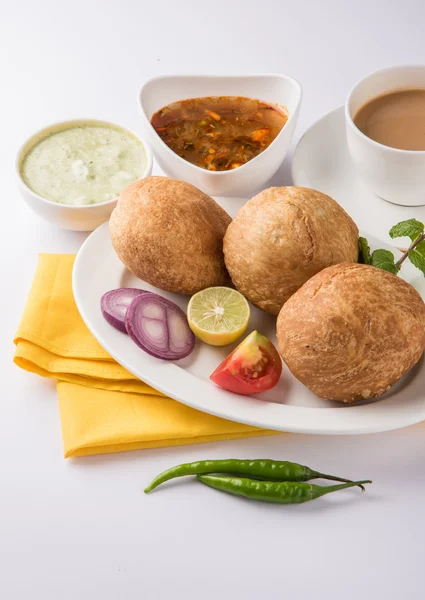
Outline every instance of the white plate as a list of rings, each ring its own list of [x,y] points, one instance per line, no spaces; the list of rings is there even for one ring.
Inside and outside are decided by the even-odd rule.
[[[158,360],[145,353],[134,344],[128,336],[114,329],[103,319],[100,309],[100,298],[106,291],[119,287],[138,287],[155,291],[171,299],[185,310],[188,298],[158,290],[131,275],[118,259],[111,245],[108,224],[104,224],[91,234],[79,251],[74,267],[73,278],[74,296],[81,315],[91,332],[110,355],[137,377],[176,400],[202,411],[231,420],[270,429],[303,433],[338,434],[355,434],[376,432],[402,427],[425,419],[425,399],[422,393],[425,385],[425,371],[422,365],[415,368],[397,388],[384,399],[364,405],[349,406],[321,400],[296,380],[284,366],[281,380],[276,388],[256,397],[243,397],[221,390],[209,381],[209,375],[234,346],[222,348],[216,348],[197,342],[195,350],[190,357],[175,363]],[[258,329],[276,343],[275,330],[275,318],[253,307],[249,330]],[[233,216],[245,201],[233,198],[219,199],[220,204]],[[415,268],[406,269],[406,275],[411,278],[416,276]],[[369,238],[373,245],[381,243]]]

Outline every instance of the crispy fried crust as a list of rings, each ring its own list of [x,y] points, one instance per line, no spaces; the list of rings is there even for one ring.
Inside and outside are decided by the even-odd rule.
[[[321,270],[333,264],[344,262],[358,262],[358,227],[338,203],[328,196],[312,189],[296,187],[276,187],[264,190],[242,207],[228,228],[224,240],[224,252],[226,265],[233,282],[239,291],[258,307],[273,314],[278,314],[281,307],[307,280]]]
[[[230,216],[210,197],[191,185],[182,181],[164,177],[150,177],[141,180],[128,187],[121,193],[117,206],[113,212],[110,221],[110,231],[112,243],[118,256],[128,269],[139,278],[163,290],[189,295],[210,286],[217,286],[225,284],[227,276],[222,249],[223,236],[231,220]]]
[[[350,403],[357,400],[378,397],[387,391],[418,362],[425,348],[425,304],[414,288],[400,278],[385,271],[366,265],[340,264],[328,268],[316,275],[301,287],[281,309],[277,322],[277,334],[279,351],[284,361],[296,378],[322,398]]]

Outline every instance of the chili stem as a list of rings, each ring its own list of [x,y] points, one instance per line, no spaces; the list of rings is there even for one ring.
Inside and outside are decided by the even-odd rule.
[[[324,486],[323,488],[319,488],[319,486],[315,486],[314,498],[322,496],[332,492],[345,489],[356,486],[359,486],[363,484],[368,484],[373,482],[370,480],[362,480],[364,481],[353,482],[349,482],[344,484],[328,486]]]
[[[349,480],[345,478],[336,477],[336,476],[329,475],[314,471],[314,476],[318,478],[328,480],[341,482],[348,483],[353,483],[352,480]],[[362,490],[364,493],[365,489],[364,486],[360,483],[359,486]]]

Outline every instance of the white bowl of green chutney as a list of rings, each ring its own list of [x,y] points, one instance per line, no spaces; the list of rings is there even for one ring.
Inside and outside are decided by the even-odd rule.
[[[107,221],[116,205],[119,195],[124,188],[142,178],[149,176],[152,171],[152,155],[146,143],[132,131],[110,122],[91,119],[78,119],[56,123],[44,128],[31,136],[19,150],[16,160],[16,172],[19,188],[26,203],[38,216],[62,228],[79,231],[91,231]]]

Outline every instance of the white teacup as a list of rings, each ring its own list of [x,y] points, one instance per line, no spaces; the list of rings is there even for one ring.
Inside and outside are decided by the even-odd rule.
[[[362,133],[354,123],[353,119],[360,107],[375,97],[394,90],[418,88],[425,89],[425,65],[407,65],[388,68],[367,76],[355,85],[348,96],[345,107],[346,130],[348,147],[357,172],[370,190],[382,198],[393,203],[406,206],[420,206],[425,205],[425,151],[395,149],[376,142]]]

